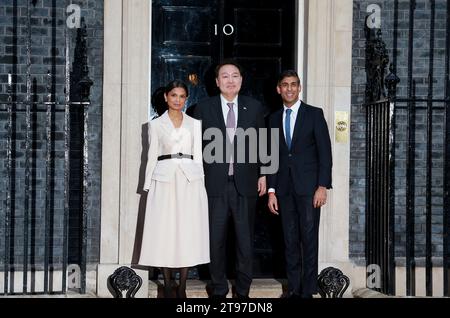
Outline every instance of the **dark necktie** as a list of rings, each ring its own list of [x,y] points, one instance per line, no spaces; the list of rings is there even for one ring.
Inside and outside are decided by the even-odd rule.
[[[291,127],[290,123],[291,119],[291,115],[290,117],[292,110],[290,109],[286,109],[285,127],[285,131],[286,137],[285,135],[286,143],[287,144],[289,151],[291,148]]]

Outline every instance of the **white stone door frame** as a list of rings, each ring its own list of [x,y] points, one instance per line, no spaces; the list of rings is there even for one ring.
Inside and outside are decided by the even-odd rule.
[[[139,207],[140,196],[138,189],[142,143],[141,139],[142,127],[148,119],[149,91],[149,70],[151,10],[151,0],[109,0],[104,3],[104,75],[103,98],[102,167],[100,262],[97,273],[97,294],[101,297],[112,297],[106,287],[106,279],[121,265],[131,266]],[[143,278],[144,283],[137,296],[148,297],[148,271],[135,270]]]
[[[328,124],[332,143],[333,159],[333,189],[328,192],[328,202],[321,212],[319,259],[320,269],[329,266],[335,266],[341,269],[350,279],[353,288],[365,287],[365,268],[355,266],[349,259],[349,209],[350,141],[349,136],[351,108],[352,45],[353,0],[314,0],[309,2],[308,17],[307,89],[307,102],[322,107]],[[335,138],[336,134],[335,115],[337,111],[348,113],[348,121],[347,125],[348,141],[338,143]]]

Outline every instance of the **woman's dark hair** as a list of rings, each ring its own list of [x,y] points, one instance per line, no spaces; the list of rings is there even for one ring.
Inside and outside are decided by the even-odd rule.
[[[172,89],[177,88],[182,88],[184,89],[186,93],[186,97],[188,97],[189,93],[187,86],[185,83],[179,80],[174,80],[167,84],[167,85],[165,88],[165,93],[168,94]]]
[[[188,89],[185,83],[181,81],[177,80],[173,80],[175,81],[172,81],[164,87],[160,87],[156,89],[152,96],[151,101],[152,105],[158,116],[161,116],[168,108],[168,106],[164,98],[164,94],[168,94],[172,89],[177,88],[182,88],[184,89],[186,93],[186,98],[188,95]]]
[[[153,107],[153,108],[158,115],[158,117],[162,115],[167,109],[167,105],[164,98],[165,88],[166,87],[158,87],[153,93],[151,99],[151,103]]]

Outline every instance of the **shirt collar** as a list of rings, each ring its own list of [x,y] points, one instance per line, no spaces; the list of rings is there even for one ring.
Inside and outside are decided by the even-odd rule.
[[[299,110],[301,104],[301,100],[299,100],[291,107],[290,108],[295,115]],[[284,110],[284,111],[289,108],[284,105],[283,104]]]
[[[220,96],[222,105],[226,106],[227,107],[228,107],[227,104],[230,103],[229,101],[225,99],[225,98],[221,93]],[[233,99],[232,104],[233,102],[235,106],[237,106],[238,96],[238,95]]]

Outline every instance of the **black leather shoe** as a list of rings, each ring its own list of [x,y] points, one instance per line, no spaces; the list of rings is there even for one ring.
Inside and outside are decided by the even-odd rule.
[[[185,289],[177,289],[177,298],[187,298],[186,291]]]
[[[293,292],[288,292],[285,294],[280,298],[291,299],[299,299],[301,298],[300,295],[297,294]]]
[[[249,296],[248,295],[244,295],[237,293],[236,294],[235,298],[240,299],[249,299]]]
[[[305,299],[312,299],[313,298],[312,294],[302,294],[300,297],[300,298]]]

